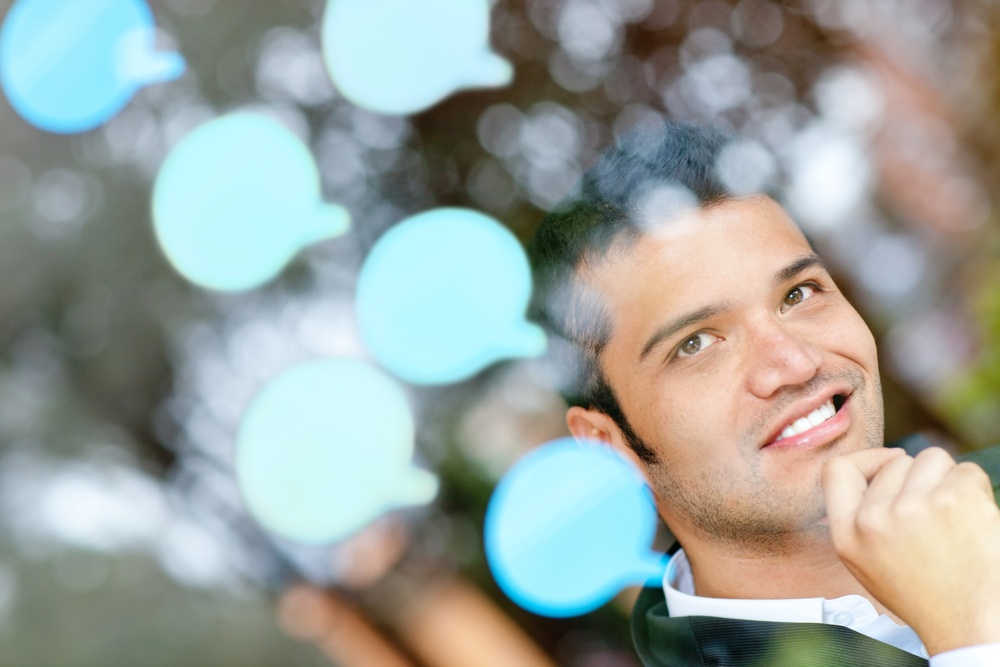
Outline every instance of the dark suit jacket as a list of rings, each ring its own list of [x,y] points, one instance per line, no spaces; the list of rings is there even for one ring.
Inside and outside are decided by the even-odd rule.
[[[927,667],[926,660],[841,626],[809,623],[784,623],[736,620],[701,616],[670,618],[662,589],[658,587],[647,587],[641,593],[632,614],[632,635],[638,654],[646,667],[705,666],[732,667]],[[1000,447],[993,447],[960,458],[977,462],[989,473],[1000,503]],[[898,444],[912,453],[920,446],[915,440]]]

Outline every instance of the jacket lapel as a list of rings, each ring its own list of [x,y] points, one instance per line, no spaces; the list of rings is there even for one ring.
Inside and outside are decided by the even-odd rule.
[[[924,659],[841,626],[809,623],[777,623],[694,616],[677,618],[669,618],[662,590],[656,588],[646,588],[641,592],[632,620],[633,640],[645,667],[701,666],[706,667],[866,667],[927,667],[929,663]]]

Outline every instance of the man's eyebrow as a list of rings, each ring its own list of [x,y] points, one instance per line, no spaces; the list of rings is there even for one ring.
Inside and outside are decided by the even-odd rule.
[[[781,270],[774,276],[774,285],[778,287],[792,279],[805,270],[812,267],[819,267],[828,272],[825,265],[819,256],[814,253],[801,257]]]
[[[646,343],[639,357],[639,363],[643,362],[650,352],[679,331],[701,321],[715,316],[725,311],[727,307],[721,304],[713,304],[684,314],[674,319],[657,329]]]

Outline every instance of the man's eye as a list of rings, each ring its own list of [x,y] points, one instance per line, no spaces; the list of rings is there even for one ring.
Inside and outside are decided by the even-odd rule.
[[[787,293],[783,301],[783,307],[789,307],[797,305],[812,297],[818,290],[817,286],[805,284],[795,287]]]
[[[706,349],[717,342],[718,338],[710,334],[701,332],[693,335],[683,341],[677,349],[677,357],[690,357]]]

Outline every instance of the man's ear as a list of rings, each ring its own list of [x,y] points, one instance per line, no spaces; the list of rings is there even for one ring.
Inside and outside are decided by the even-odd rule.
[[[566,423],[571,433],[576,440],[597,440],[612,444],[618,430],[617,425],[612,419],[602,412],[578,406],[568,408],[566,415]]]
[[[595,440],[605,442],[618,452],[630,460],[640,471],[645,471],[646,467],[627,443],[620,429],[614,420],[602,412],[577,406],[569,407],[566,416],[566,423],[571,433],[576,440]]]

